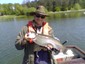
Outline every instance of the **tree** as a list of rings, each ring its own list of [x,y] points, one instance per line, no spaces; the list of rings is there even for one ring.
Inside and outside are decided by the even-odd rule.
[[[73,8],[76,10],[82,9],[81,8],[81,6],[77,3],[76,3]]]

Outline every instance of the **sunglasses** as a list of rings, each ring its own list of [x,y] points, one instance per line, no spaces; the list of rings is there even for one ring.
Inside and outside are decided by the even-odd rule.
[[[44,15],[36,14],[36,17],[39,18],[45,19],[43,18],[47,17]]]

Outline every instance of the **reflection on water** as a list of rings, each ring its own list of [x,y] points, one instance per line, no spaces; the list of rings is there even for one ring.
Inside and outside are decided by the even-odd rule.
[[[56,13],[56,12],[53,14],[49,14],[51,15],[47,18],[51,19],[58,18],[58,19],[61,18],[59,19],[64,18],[77,18],[83,16],[85,16],[84,12],[73,12],[61,13]]]
[[[5,19],[5,18],[1,20],[0,18],[0,64],[21,64],[21,62],[23,58],[22,59],[23,55],[23,50],[19,51],[16,50],[14,45],[16,37],[20,30],[21,30],[22,26],[26,25],[27,21],[28,23],[29,18],[16,18],[16,17],[9,19]],[[85,50],[85,17],[80,17],[79,16],[79,14],[77,18],[68,18],[71,16],[63,17],[64,15],[62,17],[64,18],[60,18],[61,16],[60,16],[56,18],[55,19],[56,15],[53,16],[55,17],[48,17],[47,20],[52,27],[54,31],[55,36],[59,38],[62,44],[65,40],[68,40],[68,43],[66,45],[70,44],[79,46],[81,48],[84,50]],[[80,15],[81,16],[81,13]]]

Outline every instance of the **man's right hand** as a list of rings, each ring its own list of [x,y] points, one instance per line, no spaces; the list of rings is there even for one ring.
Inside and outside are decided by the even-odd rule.
[[[35,35],[31,33],[26,33],[24,39],[28,41],[30,42],[28,43],[33,43],[33,37],[34,39]]]

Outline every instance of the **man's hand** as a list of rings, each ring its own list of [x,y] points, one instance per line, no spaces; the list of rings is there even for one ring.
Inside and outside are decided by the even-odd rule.
[[[54,47],[50,44],[49,44],[45,46],[41,46],[44,51],[50,50]]]
[[[48,50],[50,50],[54,47],[50,44],[49,44],[45,46]]]
[[[33,38],[31,38],[32,36],[31,37],[29,33],[26,33],[24,39],[28,41],[30,42],[28,43],[33,43]]]

